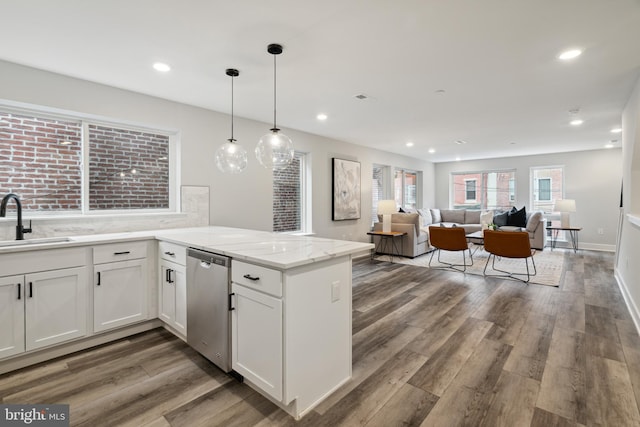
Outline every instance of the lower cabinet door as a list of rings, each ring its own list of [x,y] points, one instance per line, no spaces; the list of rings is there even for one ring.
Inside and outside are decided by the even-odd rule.
[[[233,295],[232,326],[232,368],[262,390],[278,401],[282,401],[283,375],[283,337],[282,300],[233,283],[232,288]]]
[[[147,296],[148,292],[147,277],[147,259],[138,260],[125,261],[103,264],[94,266],[94,332],[99,332],[141,321],[147,319]]]
[[[160,307],[159,318],[186,337],[186,333],[187,315],[186,310],[187,306],[186,297],[186,267],[167,261],[161,261],[160,292]]]
[[[86,335],[87,327],[87,303],[86,294],[88,279],[86,267],[78,267],[25,275],[25,287],[24,291],[25,307],[26,351],[32,350],[59,343]]]
[[[24,275],[19,275],[0,278],[0,359],[6,357],[21,353],[25,351],[25,342],[24,303],[25,299],[24,290]]]

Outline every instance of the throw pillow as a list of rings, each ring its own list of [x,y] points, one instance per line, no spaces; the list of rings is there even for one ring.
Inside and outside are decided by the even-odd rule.
[[[526,211],[524,206],[522,209],[514,211],[510,211],[507,218],[507,225],[512,226],[525,228],[527,222],[526,215]]]
[[[482,212],[480,216],[480,220],[481,228],[483,229],[487,229],[489,224],[493,222],[494,215],[493,211],[485,211],[487,212]]]
[[[432,223],[436,224],[437,223],[441,223],[442,221],[441,212],[440,214],[440,209],[431,209],[432,221]]]
[[[431,213],[429,209],[418,209],[419,214],[422,218],[423,222],[423,226],[428,226],[432,224],[432,217]]]
[[[507,221],[509,213],[510,212],[501,212],[503,213],[498,213],[494,215],[493,219],[493,223],[498,227],[507,225]]]

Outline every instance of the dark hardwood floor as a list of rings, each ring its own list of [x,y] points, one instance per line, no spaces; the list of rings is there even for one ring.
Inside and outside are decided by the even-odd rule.
[[[566,252],[562,286],[557,288],[404,265],[361,260],[353,263],[353,379],[298,422],[247,386],[228,377],[168,332],[159,329],[1,376],[0,393],[3,403],[70,403],[72,425],[83,426],[369,426],[633,426],[640,426],[640,339],[614,279],[612,254],[584,251]]]

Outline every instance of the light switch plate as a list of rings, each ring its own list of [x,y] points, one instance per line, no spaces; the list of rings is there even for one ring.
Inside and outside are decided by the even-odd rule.
[[[331,301],[334,302],[338,301],[340,298],[340,281],[336,281],[332,283],[332,289],[331,293],[332,297]]]

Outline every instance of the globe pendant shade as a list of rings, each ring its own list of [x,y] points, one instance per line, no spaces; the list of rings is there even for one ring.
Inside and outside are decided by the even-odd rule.
[[[228,141],[218,148],[215,157],[217,168],[224,173],[240,173],[247,167],[247,152],[243,147],[233,142]]]
[[[269,169],[284,169],[291,163],[294,157],[294,148],[291,139],[277,130],[272,130],[271,132],[261,137],[256,147],[255,152],[257,159],[262,166]]]

